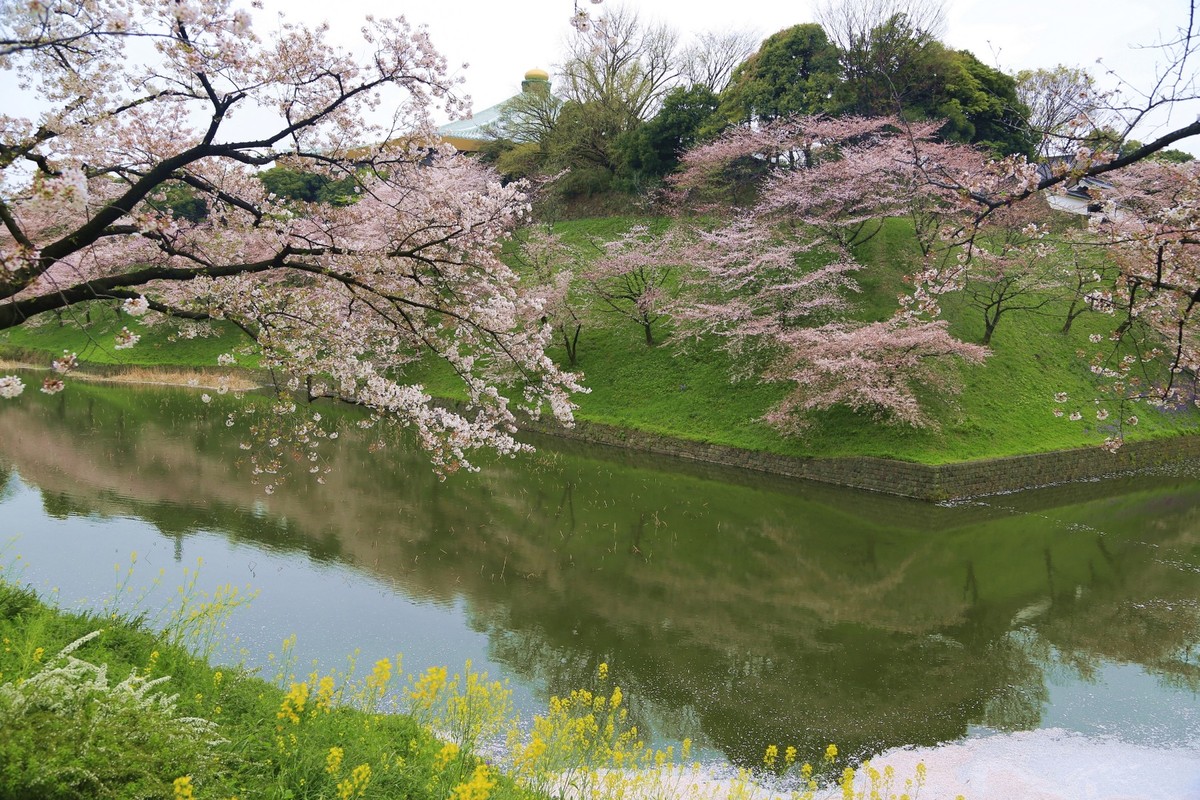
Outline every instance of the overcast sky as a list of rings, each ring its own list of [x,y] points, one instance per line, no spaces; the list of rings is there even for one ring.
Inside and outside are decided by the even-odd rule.
[[[1108,67],[1136,86],[1144,86],[1155,77],[1156,51],[1144,48],[1172,35],[1188,15],[1188,0],[947,0],[948,24],[943,40],[953,48],[971,50],[981,61],[1008,71],[1064,64],[1089,67],[1098,76]],[[469,63],[469,68],[458,70],[478,110],[514,95],[526,70],[538,67],[553,72],[563,50],[564,38],[573,32],[567,23],[574,9],[571,0],[473,0],[409,2],[393,0],[267,0],[269,11],[285,8],[289,16],[310,22],[329,21],[335,34],[349,45],[364,15],[404,14],[412,24],[427,24],[432,39],[454,66]],[[679,29],[684,38],[711,30],[751,29],[762,38],[785,27],[814,20],[811,0],[624,0],[647,19],[664,21]],[[1185,124],[1196,117],[1194,107],[1176,113],[1170,123]],[[603,5],[583,5],[600,15],[612,0]],[[1142,130],[1139,138],[1152,139],[1151,130]],[[1200,141],[1188,148],[1200,151]],[[1160,128],[1169,122],[1159,118]]]

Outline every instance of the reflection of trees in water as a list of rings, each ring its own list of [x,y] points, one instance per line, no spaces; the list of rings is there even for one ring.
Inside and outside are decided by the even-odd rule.
[[[11,466],[0,460],[0,503],[14,495],[15,489],[15,474]]]
[[[756,765],[767,742],[793,743],[814,754],[834,739],[846,749],[873,750],[893,744],[932,744],[961,736],[972,721],[1012,730],[1036,725],[1046,696],[1045,671],[1067,665],[1081,676],[1099,658],[1143,663],[1171,680],[1194,680],[1177,655],[1200,640],[1195,614],[1181,600],[1196,597],[1197,576],[1158,564],[1166,551],[1200,564],[1196,485],[1046,510],[1033,519],[974,507],[944,510],[882,498],[883,512],[861,493],[802,492],[775,491],[549,452],[439,484],[422,461],[396,449],[371,454],[351,429],[329,453],[334,469],[325,487],[292,483],[266,498],[250,484],[222,415],[177,392],[94,391],[72,386],[74,396],[0,407],[0,428],[16,433],[0,442],[0,456],[41,487],[48,512],[138,514],[182,545],[193,530],[214,530],[279,549],[303,549],[315,558],[337,558],[391,580],[413,598],[466,599],[473,626],[488,633],[493,657],[557,694],[593,684],[599,662],[607,661],[642,724],[669,738],[699,733],[737,762]],[[1147,533],[1147,509],[1154,509],[1157,527]]]

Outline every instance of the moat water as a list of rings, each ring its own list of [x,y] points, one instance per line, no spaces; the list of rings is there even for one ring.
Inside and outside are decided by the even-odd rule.
[[[526,718],[545,706],[548,696],[590,684],[600,662],[623,689],[637,724],[658,744],[693,738],[713,770],[759,764],[766,744],[793,745],[816,758],[833,741],[847,754],[926,761],[932,779],[926,797],[1200,798],[1200,470],[1195,465],[1109,482],[1056,487],[945,507],[539,439],[537,455],[483,464],[483,472],[436,480],[423,456],[398,445],[374,453],[353,426],[322,451],[332,469],[323,486],[297,476],[268,495],[253,482],[236,427],[225,427],[226,396],[204,405],[195,390],[103,388],[77,383],[53,398],[30,391],[0,410],[0,564],[64,607],[98,607],[109,600],[136,551],[133,584],[153,588],[141,602],[152,606],[202,560],[200,586],[247,585],[260,595],[231,619],[219,658],[260,667],[294,633],[298,663],[338,666],[357,648],[361,664],[403,652],[406,672],[467,661],[512,684],[518,709]]]

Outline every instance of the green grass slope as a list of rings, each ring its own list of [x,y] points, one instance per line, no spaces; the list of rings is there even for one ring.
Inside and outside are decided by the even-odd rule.
[[[1077,320],[1069,336],[1061,333],[1066,307],[1052,304],[1039,314],[1015,312],[1002,318],[991,343],[992,355],[982,367],[963,367],[961,396],[926,398],[939,426],[924,429],[882,424],[863,415],[840,409],[815,414],[803,435],[785,438],[761,419],[786,393],[789,387],[746,380],[731,382],[732,362],[716,341],[682,341],[665,326],[655,332],[661,343],[647,348],[640,328],[592,305],[581,333],[576,368],[592,392],[579,398],[578,419],[697,441],[798,456],[875,456],[935,464],[1097,445],[1114,432],[1117,418],[1137,414],[1139,425],[1124,428],[1128,440],[1168,437],[1200,431],[1200,418],[1194,410],[1160,412],[1143,405],[1119,409],[1105,423],[1096,420],[1095,382],[1076,351],[1093,349],[1086,336],[1111,330],[1111,318],[1089,312]],[[214,337],[182,338],[163,326],[144,328],[135,320],[96,304],[90,325],[60,324],[54,319],[0,334],[0,357],[5,345],[46,353],[78,352],[83,360],[105,364],[215,366],[217,355],[234,350],[244,339],[232,326],[213,325]],[[894,311],[917,246],[906,222],[890,219],[879,234],[863,245],[857,255],[870,266],[857,276],[862,292],[854,296],[853,318],[884,319]],[[590,253],[600,252],[591,243],[613,239],[638,220],[623,216],[560,222],[554,228],[559,235]],[[453,373],[440,361],[415,366],[407,376],[437,396],[459,400],[464,396]],[[943,305],[953,333],[966,341],[980,342],[983,326],[981,316],[951,295]],[[124,325],[142,334],[143,340],[131,350],[112,350],[112,335]],[[1056,392],[1072,398],[1062,409],[1082,413],[1081,421],[1053,416]],[[566,353],[557,345],[550,354],[565,365]],[[665,226],[665,220],[643,220],[653,227]],[[253,366],[252,359],[238,357],[241,365]]]

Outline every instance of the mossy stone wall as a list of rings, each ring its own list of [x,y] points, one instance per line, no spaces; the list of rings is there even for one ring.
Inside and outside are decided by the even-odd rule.
[[[800,458],[690,441],[581,421],[574,429],[564,430],[538,423],[528,425],[530,430],[602,445],[614,446],[682,459],[712,463],[930,501],[950,501],[1052,485],[1100,479],[1178,463],[1200,457],[1200,435],[1126,444],[1114,454],[1097,447],[939,465],[926,465],[879,458],[855,457],[822,459]]]

